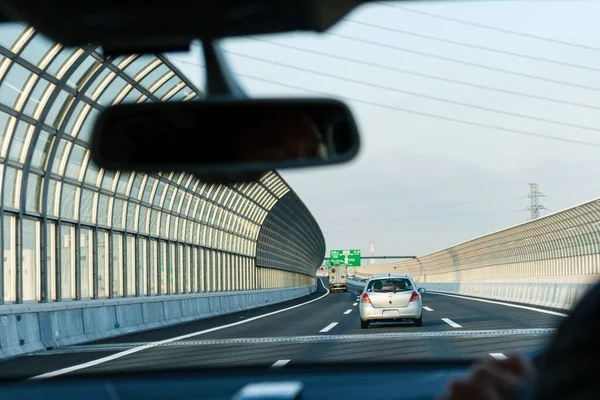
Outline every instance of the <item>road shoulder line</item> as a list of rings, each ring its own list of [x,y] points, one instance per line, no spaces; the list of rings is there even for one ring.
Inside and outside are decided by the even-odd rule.
[[[551,315],[563,317],[568,317],[568,314],[558,312],[534,307],[503,302],[501,301],[470,297],[433,291],[428,290],[427,293],[439,296],[444,296],[458,298],[467,300],[487,303],[522,309],[528,310]]]

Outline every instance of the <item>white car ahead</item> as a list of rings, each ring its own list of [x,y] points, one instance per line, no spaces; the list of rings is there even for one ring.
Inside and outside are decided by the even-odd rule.
[[[388,322],[410,320],[414,321],[416,326],[422,326],[422,302],[421,293],[425,293],[424,289],[418,289],[412,278],[408,275],[402,274],[375,275],[369,279],[364,288],[360,299],[359,308],[362,329],[368,328],[369,324],[373,322]]]

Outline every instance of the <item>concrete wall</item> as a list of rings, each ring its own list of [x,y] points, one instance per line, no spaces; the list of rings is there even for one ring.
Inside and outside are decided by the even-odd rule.
[[[422,283],[418,285],[429,291],[470,296],[489,299],[520,303],[531,305],[567,310],[572,308],[594,284],[563,283],[473,283]]]
[[[570,283],[468,283],[417,283],[418,286],[424,288],[428,291],[450,294],[454,294],[503,301],[519,303],[537,306],[568,310],[572,308],[593,285],[594,284]],[[362,290],[364,283],[355,281],[351,281],[350,286]]]
[[[314,292],[317,285],[302,287],[260,290],[149,297],[143,298],[127,298],[72,302],[20,304],[0,306],[0,359],[58,347],[71,345],[197,320],[278,303],[307,295]]]

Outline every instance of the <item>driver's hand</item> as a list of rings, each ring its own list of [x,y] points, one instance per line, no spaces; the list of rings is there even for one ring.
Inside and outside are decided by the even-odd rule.
[[[458,380],[451,382],[445,395],[438,400],[502,400],[511,398],[519,384],[525,380],[525,378],[533,372],[533,367],[530,361],[518,356],[513,356],[503,360],[498,360],[491,357],[487,358],[481,363],[476,365],[465,380]]]

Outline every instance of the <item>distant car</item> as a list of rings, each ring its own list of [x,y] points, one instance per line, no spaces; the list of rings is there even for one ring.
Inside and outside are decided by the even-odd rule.
[[[418,326],[422,326],[422,302],[421,293],[425,293],[423,289],[418,289],[414,281],[409,275],[401,274],[376,275],[369,279],[364,288],[360,299],[359,308],[362,329],[368,328],[369,324],[373,322],[387,322],[411,320]]]

